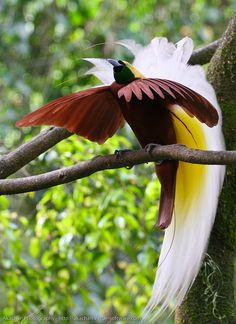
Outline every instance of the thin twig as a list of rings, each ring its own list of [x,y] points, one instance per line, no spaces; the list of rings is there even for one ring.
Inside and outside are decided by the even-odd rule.
[[[118,157],[116,154],[112,154],[105,156],[98,156],[90,160],[68,167],[38,175],[15,179],[0,180],[0,195],[7,195],[28,192],[52,187],[57,185],[66,183],[89,176],[94,173],[102,170],[115,169],[125,167],[132,167],[132,166],[149,162],[158,162],[164,160],[178,160],[191,163],[206,164],[216,164],[220,165],[227,164],[236,163],[236,151],[206,151],[191,149],[179,144],[162,146],[157,145],[150,153],[144,149],[121,152]]]

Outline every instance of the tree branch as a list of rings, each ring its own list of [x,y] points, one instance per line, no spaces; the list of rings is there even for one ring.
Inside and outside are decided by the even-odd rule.
[[[62,140],[72,135],[72,134],[65,129],[58,127],[52,127],[42,132],[34,138],[28,142],[22,145],[15,150],[4,156],[0,159],[0,179],[3,179],[14,173],[44,152]]]
[[[158,162],[164,160],[178,160],[191,163],[206,164],[227,164],[236,163],[236,151],[206,151],[191,149],[179,144],[163,146],[156,145],[150,153],[145,150],[145,149],[125,151],[119,154],[112,154],[105,156],[98,156],[92,159],[73,166],[64,168],[38,175],[15,179],[0,180],[0,195],[7,195],[34,191],[47,188],[66,183],[89,176],[94,173],[102,170],[122,168],[123,167],[132,167],[132,166],[149,162]]]
[[[13,174],[31,161],[50,148],[62,140],[72,135],[71,133],[64,129],[59,127],[52,127],[45,131],[44,131],[34,138],[28,142],[22,145],[12,152],[0,158],[0,179],[6,178],[10,175]],[[204,64],[209,62],[221,40],[218,40],[200,49],[194,51],[189,61],[190,64]]]
[[[207,75],[209,80],[213,85],[217,95],[217,98],[221,106],[227,105],[227,111],[229,108],[233,110],[233,114],[231,115],[232,111],[223,113],[223,117],[227,118],[227,120],[229,116],[230,128],[232,123],[235,134],[235,118],[234,120],[235,114],[236,92],[235,90],[236,86],[236,10],[234,15],[230,21],[227,29],[222,38],[222,41],[215,54],[209,67]]]
[[[220,44],[222,40],[223,39],[219,39],[201,48],[195,50],[192,54],[188,63],[192,65],[203,65],[210,62],[210,61],[214,54],[216,50]]]

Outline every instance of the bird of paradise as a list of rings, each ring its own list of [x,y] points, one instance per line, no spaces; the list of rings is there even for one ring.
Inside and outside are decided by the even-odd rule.
[[[187,64],[193,50],[193,43],[191,39],[186,37],[174,45],[165,38],[154,38],[147,46],[143,47],[130,40],[118,42],[129,49],[135,56],[133,64],[120,60],[91,58],[86,60],[95,65],[88,73],[95,75],[104,85],[64,96],[54,100],[18,121],[16,125],[20,127],[40,125],[51,125],[64,127],[71,132],[101,144],[114,134],[126,121],[130,126],[142,147],[146,147],[150,142],[163,145],[180,143],[194,149],[211,150],[224,150],[224,141],[221,129],[221,113],[213,88],[206,80],[203,70],[200,66],[191,66]],[[152,317],[155,321],[173,300],[175,307],[180,305],[198,273],[203,260],[217,208],[218,198],[223,183],[224,173],[224,166],[200,165],[174,161],[164,161],[155,165],[155,170],[161,184],[161,192],[158,216],[158,224],[165,232],[153,290],[153,294],[144,312],[144,317],[154,310]]]

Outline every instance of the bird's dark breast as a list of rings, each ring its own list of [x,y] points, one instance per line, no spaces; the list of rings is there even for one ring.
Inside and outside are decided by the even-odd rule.
[[[143,147],[150,143],[154,143],[163,145],[172,144],[176,144],[176,139],[175,132],[173,126],[171,113],[166,109],[163,99],[156,98],[153,100],[144,97],[142,101],[134,97],[131,102],[127,103],[123,100],[121,107],[123,115],[125,119],[132,129],[141,145]]]

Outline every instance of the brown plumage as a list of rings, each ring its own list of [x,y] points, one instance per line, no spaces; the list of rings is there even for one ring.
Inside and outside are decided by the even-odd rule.
[[[190,117],[195,117],[201,122],[211,127],[217,124],[218,120],[218,114],[214,107],[204,98],[192,90],[176,82],[168,80],[148,78],[139,78],[127,84],[120,84],[114,82],[109,86],[105,86],[93,88],[76,93],[61,97],[50,102],[44,106],[21,119],[16,125],[20,127],[40,125],[51,125],[63,127],[76,134],[97,142],[101,144],[114,134],[118,128],[122,126],[125,120],[130,125],[142,147],[150,143],[155,143],[164,145],[177,143],[172,121],[173,115],[173,105],[179,105]],[[161,192],[158,224],[161,228],[165,228],[170,224],[174,205],[175,195],[175,185],[178,163],[173,161],[165,161],[159,165],[156,165],[156,172],[160,180],[162,188]]]
[[[119,102],[115,99],[110,86],[103,86],[85,90],[58,98],[48,103],[39,109],[24,117],[16,123],[16,126],[20,127],[42,125],[50,125],[63,127],[71,132],[84,137],[92,141],[98,142],[99,144],[103,143],[116,132],[116,130],[124,124],[124,119],[121,112]]]

